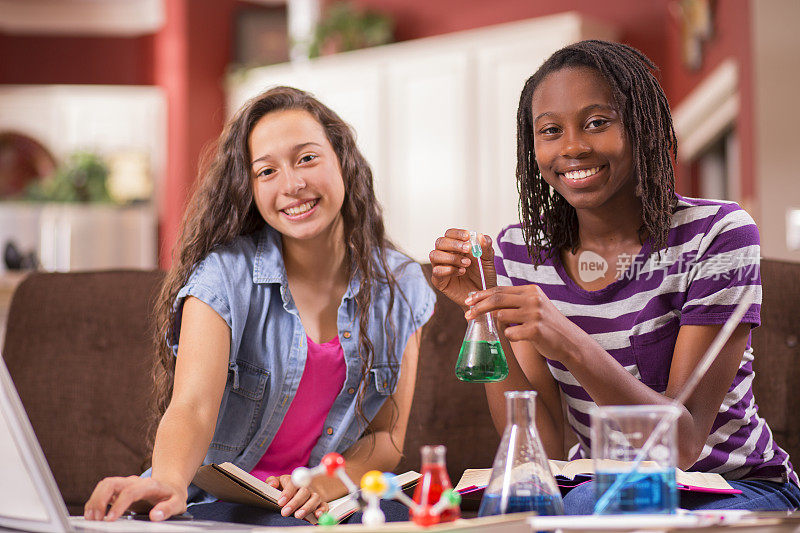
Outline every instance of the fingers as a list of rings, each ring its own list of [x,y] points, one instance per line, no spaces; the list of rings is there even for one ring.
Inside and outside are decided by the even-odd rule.
[[[139,482],[131,483],[124,487],[117,495],[111,507],[106,514],[105,519],[111,521],[116,520],[120,516],[135,502],[142,500],[146,500],[152,502],[159,502],[172,496],[171,492],[157,482],[149,479],[145,480],[144,479]]]
[[[435,265],[432,268],[432,280],[435,286],[441,290],[441,281],[453,276],[458,277],[466,275],[466,267],[439,266]]]
[[[432,276],[440,278],[445,278],[451,276],[461,276],[465,274],[467,269],[472,263],[472,259],[467,255],[469,252],[469,243],[464,243],[461,241],[456,241],[443,237],[439,237],[436,242],[436,249],[430,252],[429,257],[432,267]]]
[[[463,276],[466,272],[466,268],[460,267],[459,268],[453,267],[446,267],[434,266],[432,269],[432,276],[435,278],[444,278],[450,276]]]
[[[483,254],[483,260],[491,259],[492,261],[494,255],[492,245],[492,240],[489,236],[484,234],[480,234],[480,243]]]
[[[465,229],[457,228],[451,228],[446,230],[444,236],[448,238],[468,242],[470,237],[469,231]]]
[[[438,238],[435,243],[434,250],[428,255],[432,265],[434,275],[439,276],[463,275],[468,267],[472,264],[472,250],[470,242],[470,232],[463,229],[450,228],[446,231],[444,236]],[[493,263],[492,239],[486,235],[479,234],[479,241],[483,252],[481,258],[484,262]]]
[[[299,490],[293,499],[289,502],[288,506],[294,507],[295,501],[298,508],[294,515],[297,518],[304,518],[308,513],[312,513],[322,502],[321,497],[315,492],[311,492],[307,489],[304,488]],[[307,498],[303,503],[302,498],[307,496]]]
[[[161,520],[185,510],[185,498],[181,498],[176,490],[151,478],[140,478],[136,476],[131,476],[126,478],[116,477],[107,478],[98,483],[84,509],[84,517],[88,520],[117,520],[134,502],[145,501],[158,504],[150,512],[151,518],[155,520]]]
[[[435,242],[435,249],[442,251],[456,253],[468,253],[471,251],[470,242],[470,236],[468,231],[457,229],[450,229],[446,231],[444,236],[438,238]]]
[[[525,340],[530,340],[535,337],[539,329],[537,325],[525,325],[519,324],[517,325],[511,326],[504,329],[503,332],[507,339],[511,342],[515,342]]]
[[[462,229],[454,229],[452,228],[447,230],[443,236],[438,238],[435,243],[435,250],[463,254],[471,254],[470,232]],[[491,238],[487,235],[479,234],[479,240],[483,253],[489,253],[493,255],[492,242]]]
[[[459,270],[464,270],[472,264],[471,259],[465,255],[447,252],[437,249],[430,252],[429,257],[431,263],[433,267],[433,271],[447,272],[447,276]]]
[[[518,296],[519,292],[518,287],[500,286],[496,286],[489,289],[476,292],[469,296],[465,300],[465,304],[470,307],[465,316],[469,319],[488,312],[506,308],[514,308],[519,307],[520,303]]]
[[[315,512],[315,516],[318,518],[324,513],[329,511],[330,509],[329,504],[326,502],[321,502],[319,506],[317,508]]]
[[[317,517],[329,509],[327,503],[323,502],[320,495],[305,487],[299,488],[293,484],[289,475],[283,475],[276,479],[283,488],[281,495],[278,500],[278,503],[281,507],[281,516],[289,516],[293,513],[296,518],[303,518],[310,513],[315,513]]]
[[[283,475],[278,478],[283,489],[278,501],[278,505],[282,507],[281,512],[281,516],[289,516],[296,508],[300,506],[299,504],[290,505],[293,501],[293,499],[298,492],[298,488],[293,484],[289,475]],[[299,490],[308,493],[308,489],[301,489]]]
[[[475,293],[464,301],[469,307],[464,317],[469,320],[486,313],[495,312],[498,320],[505,323],[520,323],[540,319],[547,298],[538,286],[533,285],[511,287],[507,286],[498,286]]]
[[[461,259],[468,259],[471,255],[471,249],[468,241],[463,241],[446,237],[440,237],[435,241],[434,250],[429,254],[432,264],[447,264],[455,266],[465,266],[470,263],[463,263]]]
[[[118,493],[122,491],[125,487],[133,483],[135,476],[125,478],[121,477],[111,477],[103,479],[97,484],[84,508],[84,517],[88,520],[102,520],[106,515],[106,511],[109,505],[113,503],[117,497]]]
[[[178,515],[186,511],[186,502],[181,500],[180,496],[174,495],[168,499],[159,503],[150,511],[149,516],[151,521],[161,521],[175,515]]]
[[[444,236],[438,238],[435,243],[435,249],[429,253],[429,259],[432,265],[432,273],[434,277],[441,278],[452,276],[462,276],[473,263],[473,257],[471,253],[471,248],[469,240],[470,236],[467,230],[450,228],[446,231]]]

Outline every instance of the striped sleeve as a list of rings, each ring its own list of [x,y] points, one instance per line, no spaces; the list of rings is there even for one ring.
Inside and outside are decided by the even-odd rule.
[[[756,326],[760,325],[761,286],[760,275],[760,240],[757,226],[747,212],[733,204],[721,206],[716,216],[712,218],[695,255],[687,260],[688,277],[689,281],[686,300],[681,309],[681,325],[704,325],[724,323],[741,300],[748,300],[751,304],[742,321]]]
[[[501,231],[496,240],[496,247],[494,247],[494,262],[497,279],[497,284],[500,286],[511,286],[512,284],[510,277],[509,277],[504,258],[504,249],[506,246],[505,240],[506,242],[507,233],[511,227],[507,227]]]

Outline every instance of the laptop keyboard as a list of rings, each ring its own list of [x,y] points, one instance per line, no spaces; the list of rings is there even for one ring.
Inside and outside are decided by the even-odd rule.
[[[122,533],[131,532],[161,532],[168,533],[191,532],[197,532],[200,527],[200,523],[192,526],[188,523],[174,522],[151,522],[139,520],[126,519],[122,518],[112,522],[86,520],[82,517],[74,516],[69,518],[71,523],[76,529],[85,531],[118,532]]]

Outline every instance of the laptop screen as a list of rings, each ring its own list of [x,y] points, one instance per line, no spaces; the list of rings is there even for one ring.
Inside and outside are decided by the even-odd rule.
[[[0,515],[29,520],[47,521],[48,517],[47,509],[41,499],[27,470],[18,445],[15,441],[6,413],[0,413],[0,456],[0,469],[3,473],[3,479],[0,483]]]
[[[44,531],[53,532],[68,531],[66,510],[53,478],[4,362],[0,356],[0,473],[0,527],[5,527],[30,531]]]

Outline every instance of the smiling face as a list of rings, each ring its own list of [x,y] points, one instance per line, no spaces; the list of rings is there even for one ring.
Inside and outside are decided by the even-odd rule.
[[[341,221],[341,209],[344,197],[344,184],[338,159],[321,124],[307,111],[294,109],[270,112],[261,118],[252,129],[249,139],[251,162],[253,195],[258,210],[266,223],[281,233],[284,239],[310,240],[319,237],[329,237],[328,233]]]
[[[588,67],[567,67],[547,75],[532,95],[533,138],[536,160],[543,178],[576,209],[592,209],[622,203],[634,205],[640,203],[635,194],[636,185],[632,170],[632,150],[620,115],[616,108],[610,87],[598,72]]]

